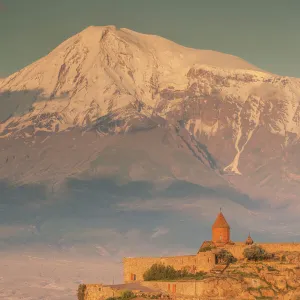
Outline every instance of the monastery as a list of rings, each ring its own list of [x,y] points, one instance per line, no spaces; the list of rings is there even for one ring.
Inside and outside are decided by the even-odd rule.
[[[201,271],[210,272],[218,263],[216,257],[216,253],[221,249],[225,249],[232,253],[232,255],[238,259],[243,259],[243,252],[246,247],[250,247],[254,242],[250,235],[248,237],[244,242],[234,242],[231,240],[230,227],[221,210],[220,211],[215,221],[212,226],[212,239],[209,241],[204,241],[196,254],[192,255],[165,257],[148,257],[126,258],[123,259],[124,283],[140,282],[143,281],[143,275],[153,264],[160,263],[173,266],[175,269],[179,270],[184,268],[188,270],[189,272],[194,273]],[[274,253],[280,251],[300,251],[300,243],[256,243],[270,253]]]

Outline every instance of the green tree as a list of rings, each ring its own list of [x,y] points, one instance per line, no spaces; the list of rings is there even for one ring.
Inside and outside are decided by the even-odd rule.
[[[244,257],[251,261],[258,261],[270,259],[274,256],[272,254],[268,253],[261,247],[257,245],[252,245],[251,247],[244,249],[243,253]]]
[[[165,280],[186,279],[193,279],[191,278],[198,280],[202,279],[204,277],[206,273],[204,272],[191,273],[185,268],[181,270],[175,270],[173,266],[167,265],[167,266],[163,264],[153,264],[143,275],[144,281]]]
[[[159,280],[170,279],[175,279],[178,275],[178,271],[177,271],[171,266],[166,266],[162,264],[153,264],[143,275],[143,277],[145,281]]]
[[[216,254],[216,258],[218,263],[226,263],[224,264],[228,265],[232,263],[234,263],[238,260],[232,255],[232,253],[224,249],[222,249]]]

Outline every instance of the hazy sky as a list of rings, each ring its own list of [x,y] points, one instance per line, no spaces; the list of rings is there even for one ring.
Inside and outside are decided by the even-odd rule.
[[[299,58],[300,48],[300,20],[299,16],[300,6],[300,0],[253,0],[249,1],[235,0],[109,0],[0,0],[0,77],[6,76],[45,55],[64,40],[90,25],[114,25],[127,28],[144,33],[150,33],[160,35],[186,46],[203,49],[211,49],[239,56],[263,69],[279,74],[290,76],[300,77],[300,62]]]

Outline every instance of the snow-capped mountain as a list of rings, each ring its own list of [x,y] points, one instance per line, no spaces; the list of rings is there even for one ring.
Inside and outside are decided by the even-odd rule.
[[[72,137],[70,131],[75,130],[88,134],[92,132],[103,137],[119,134],[143,132],[138,134],[140,143],[154,132],[164,137],[158,141],[166,141],[170,149],[181,148],[213,175],[215,182],[225,182],[255,197],[286,199],[294,199],[299,191],[300,171],[297,154],[300,132],[300,79],[278,76],[262,70],[237,57],[212,51],[187,48],[160,37],[142,34],[126,29],[117,29],[113,26],[101,27],[89,27],[64,42],[46,56],[16,73],[0,81],[0,121],[1,143],[8,144],[12,139],[16,143],[34,139],[41,134]],[[182,164],[172,168],[169,163],[169,178],[181,178],[203,184],[191,170],[179,175]],[[71,168],[81,159],[79,153],[69,165],[62,170],[61,180],[75,171]],[[129,178],[139,179],[144,171],[136,167],[128,171]],[[101,150],[92,149],[88,161],[100,155]],[[25,175],[10,175],[26,181]],[[8,177],[5,163],[1,173]],[[86,171],[89,166],[78,169],[80,173]],[[6,153],[3,160],[9,159]],[[173,150],[167,155],[172,156]],[[55,159],[53,152],[50,156]]]
[[[216,52],[196,50],[185,48],[159,37],[141,34],[125,29],[118,30],[114,27],[88,27],[87,29],[67,40],[45,57],[9,77],[1,83],[2,100],[11,104],[11,109],[6,112],[6,117],[12,116],[2,124],[3,136],[22,130],[25,126],[33,125],[33,130],[40,129],[51,131],[60,131],[71,126],[84,126],[117,109],[123,108],[134,103],[144,104],[147,112],[151,114],[157,110],[164,116],[175,109],[167,106],[179,101],[164,101],[173,98],[184,100],[188,97],[211,95],[211,74],[222,76],[244,77],[244,73],[235,69],[249,69],[246,78],[251,77],[255,68],[238,58]],[[12,93],[18,93],[19,101],[10,99]],[[197,80],[204,76],[207,82],[200,80],[200,86]],[[209,72],[203,76],[202,72]]]

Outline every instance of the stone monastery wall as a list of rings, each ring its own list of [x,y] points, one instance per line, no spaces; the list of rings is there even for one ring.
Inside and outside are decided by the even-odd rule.
[[[121,291],[117,291],[117,290],[110,287],[111,286],[106,286],[102,284],[85,284],[86,288],[83,295],[84,296],[84,300],[93,300],[106,299],[110,297],[117,297],[121,296]]]
[[[194,272],[203,271],[209,271],[214,268],[216,263],[215,258],[215,254],[211,252],[201,252],[196,255],[179,256],[169,257],[151,257],[129,258],[123,258],[124,271],[124,275],[123,273],[125,283],[136,281],[143,281],[143,275],[153,264],[160,263],[173,266],[177,270],[184,268],[188,268],[189,271],[196,271]],[[276,244],[270,243],[256,243],[263,248],[268,252],[272,253],[280,251],[284,251],[291,252],[296,251],[300,252],[300,243],[280,243]],[[242,259],[243,257],[243,252],[245,248],[250,247],[242,243],[236,243],[233,245],[226,245],[225,248],[232,253],[235,258]]]
[[[196,271],[194,272],[203,271],[208,271],[215,266],[215,254],[208,252],[204,252],[196,255],[181,256],[167,257],[151,257],[129,258],[123,258],[124,274],[124,282],[126,283],[136,281],[143,281],[143,275],[153,264],[160,263],[173,266],[177,270],[179,270],[186,267],[189,268],[189,271]]]
[[[124,258],[123,262],[124,266],[124,282],[127,283],[137,281],[143,281],[143,275],[153,264],[160,263],[173,266],[177,270],[187,268],[189,272],[209,271],[215,267],[216,263],[216,256],[215,251],[210,251],[208,252],[200,252],[195,255],[164,257],[151,257],[129,258]],[[219,249],[225,244],[224,248],[229,251],[238,259],[244,259],[243,253],[246,247],[248,247],[245,242],[239,242],[232,245],[227,243],[230,237],[230,228],[221,211],[212,227],[213,242],[217,245]],[[270,253],[279,252],[300,252],[300,243],[256,243]],[[252,240],[250,235],[247,240],[250,239],[250,243]],[[221,243],[218,243],[220,239]]]
[[[255,243],[260,246],[265,250],[270,253],[272,253],[280,251],[289,251],[287,252],[299,251],[300,253],[300,243]],[[226,245],[225,248],[233,254],[233,256],[239,259],[243,258],[243,252],[245,248],[250,247],[244,244],[246,243],[236,243],[233,245]]]

